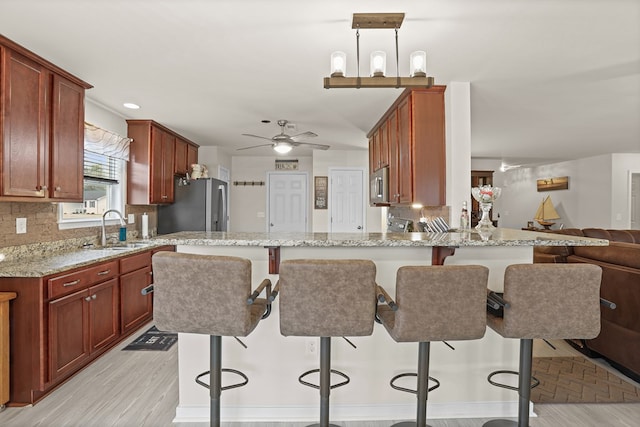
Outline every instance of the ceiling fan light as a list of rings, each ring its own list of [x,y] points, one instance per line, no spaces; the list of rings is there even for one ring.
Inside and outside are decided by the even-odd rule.
[[[370,73],[371,77],[384,77],[386,72],[386,53],[383,51],[373,51],[370,56]]]
[[[281,143],[276,143],[273,148],[277,153],[281,154],[285,154],[289,153],[292,149],[292,148],[291,144],[284,142],[279,142]]]
[[[331,54],[331,77],[344,77],[346,74],[346,54],[340,51],[336,51]]]
[[[410,77],[426,77],[426,51],[415,51],[410,54]]]

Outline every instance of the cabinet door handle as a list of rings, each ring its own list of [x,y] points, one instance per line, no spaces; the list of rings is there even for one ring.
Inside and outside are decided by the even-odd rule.
[[[91,296],[90,298],[89,296],[85,298],[85,301],[89,302],[91,300]]]
[[[61,191],[61,187],[60,186],[56,186],[55,189],[57,191]]]
[[[80,283],[80,279],[76,279],[78,280],[70,281],[72,282],[63,283],[63,287],[66,287],[75,285],[79,283]]]
[[[165,195],[160,196],[163,198],[161,199],[166,199],[169,197]]]
[[[105,275],[110,273],[110,270],[105,270],[103,271],[99,272],[96,274],[100,276]]]

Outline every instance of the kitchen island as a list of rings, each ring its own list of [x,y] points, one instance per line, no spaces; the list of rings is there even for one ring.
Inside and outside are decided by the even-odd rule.
[[[377,268],[376,282],[394,294],[396,270],[402,265],[460,264],[480,264],[490,268],[489,287],[500,292],[505,267],[512,263],[532,263],[533,246],[600,246],[609,244],[606,240],[497,228],[491,233],[466,232],[432,233],[366,233],[358,234],[181,232],[154,238],[154,243],[176,245],[177,252],[239,256],[251,259],[254,287],[266,276],[277,282],[277,267],[280,260],[300,258],[336,259],[371,259]],[[247,387],[223,392],[222,415],[224,421],[315,421],[318,416],[318,391],[298,384],[297,378],[301,373],[318,366],[319,356],[312,350],[318,347],[318,338],[284,337],[279,334],[278,305],[276,299],[271,317],[262,321],[251,335],[243,339],[249,349],[245,349],[227,337],[223,346],[223,366],[241,370],[250,377]],[[505,340],[488,328],[483,340],[451,342],[455,350],[442,343],[432,344],[430,374],[443,384],[429,396],[428,418],[513,417],[517,415],[517,393],[489,385],[485,379],[490,372],[499,369],[517,369],[518,340]],[[332,347],[332,367],[343,371],[351,377],[351,383],[331,392],[331,420],[384,420],[413,419],[415,415],[415,396],[389,388],[389,380],[398,373],[416,371],[417,343],[397,343],[390,338],[382,326],[376,325],[372,336],[351,338],[357,349],[336,338]],[[176,411],[176,422],[208,421],[208,391],[194,382],[195,376],[208,369],[208,337],[194,334],[179,334],[179,404]]]

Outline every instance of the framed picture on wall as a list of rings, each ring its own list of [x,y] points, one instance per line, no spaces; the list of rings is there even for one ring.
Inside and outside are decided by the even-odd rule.
[[[326,176],[316,176],[314,179],[314,209],[327,209],[328,177]]]
[[[564,190],[568,189],[569,181],[567,176],[560,177],[541,179],[537,179],[537,191],[539,192],[543,191]]]

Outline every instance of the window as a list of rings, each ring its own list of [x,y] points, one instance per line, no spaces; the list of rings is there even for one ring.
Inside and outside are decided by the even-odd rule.
[[[85,123],[84,178],[84,193],[83,202],[71,203],[59,203],[59,228],[63,229],[96,226],[101,224],[103,213],[110,209],[116,209],[124,215],[126,179],[126,162],[122,157],[128,157],[128,144],[130,140],[122,137],[89,124]]]

